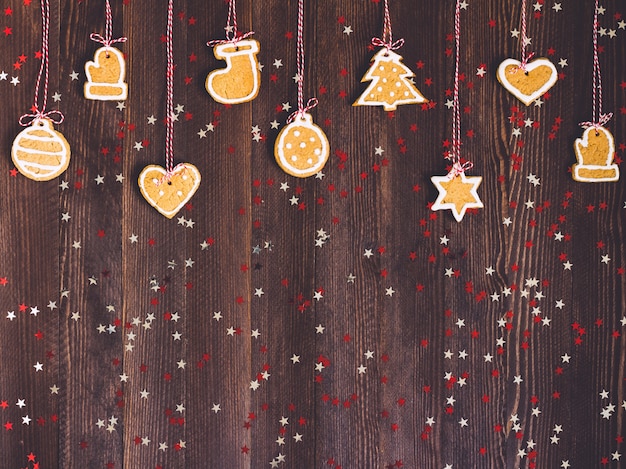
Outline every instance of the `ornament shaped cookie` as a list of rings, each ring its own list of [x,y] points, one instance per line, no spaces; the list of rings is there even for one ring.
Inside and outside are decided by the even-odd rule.
[[[415,77],[413,72],[402,63],[402,56],[386,48],[381,48],[372,59],[372,64],[360,82],[371,81],[368,87],[353,104],[353,106],[383,106],[385,111],[394,111],[398,105],[424,103],[428,101],[408,78]]]
[[[86,62],[85,67],[85,71],[87,78],[84,87],[84,92],[85,98],[95,100],[109,101],[114,100],[119,101],[127,99],[128,90],[127,83],[124,82],[126,66],[123,54],[117,48],[107,47],[101,47],[95,52],[93,61]]]
[[[251,101],[257,96],[260,85],[260,74],[257,56],[259,49],[259,42],[250,38],[234,42],[218,43],[213,50],[214,54],[217,59],[226,61],[226,68],[212,71],[207,77],[205,85],[207,91],[215,101],[225,104],[237,104]]]
[[[440,193],[431,208],[433,211],[438,210],[450,209],[457,222],[461,222],[468,208],[483,208],[483,204],[478,195],[477,190],[482,181],[482,177],[478,176],[467,177],[463,172],[457,175],[451,173],[445,176],[432,176],[431,180]]]
[[[498,68],[497,73],[497,77],[501,84],[512,94],[527,106],[528,106],[548,91],[557,81],[558,77],[558,73],[556,68],[552,62],[545,58],[540,58],[530,61],[522,69],[522,62],[510,58],[502,62]]]
[[[574,147],[578,163],[572,165],[572,176],[574,180],[581,182],[613,182],[619,180],[619,168],[617,164],[614,164],[615,149],[613,136],[606,128],[599,126],[597,127],[590,127],[585,130],[582,137],[575,140]]]
[[[24,176],[37,181],[45,181],[53,179],[63,173],[69,165],[71,152],[69,144],[63,135],[55,130],[51,120],[43,118],[38,118],[16,136],[11,149],[12,159],[17,168]]]
[[[164,168],[158,165],[150,165],[144,168],[139,175],[138,182],[141,193],[148,202],[151,205],[164,216],[171,219],[191,198],[199,187],[201,179],[200,172],[194,165],[188,163],[184,163],[176,166],[169,175]]]
[[[311,115],[305,112],[295,116],[294,120],[283,128],[279,134],[275,144],[275,157],[278,164],[285,172],[293,176],[303,178],[316,174],[323,168],[329,156],[330,146],[326,136],[320,127],[313,123]]]

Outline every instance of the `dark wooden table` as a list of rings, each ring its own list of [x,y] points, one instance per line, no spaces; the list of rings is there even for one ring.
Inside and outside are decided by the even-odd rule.
[[[573,181],[568,168],[576,161],[572,145],[592,113],[592,0],[546,0],[528,4],[528,33],[533,51],[557,64],[559,81],[539,105],[524,106],[501,87],[494,74],[504,58],[519,58],[520,2],[511,0],[471,0],[461,15],[460,96],[463,154],[475,163],[469,174],[484,177],[478,192],[485,206],[456,223],[450,212],[429,210],[438,195],[429,177],[446,174],[444,155],[451,138],[452,112],[447,106],[454,80],[454,1],[390,1],[394,38],[406,39],[400,52],[430,104],[401,106],[394,112],[350,105],[368,85],[359,83],[375,50],[367,47],[382,30],[382,1],[307,0],[305,6],[305,99],[316,95],[320,103],[311,113],[328,136],[332,152],[322,177],[299,179],[284,174],[274,161],[273,148],[278,131],[296,105],[296,1],[238,1],[238,27],[261,42],[262,88],[253,103],[227,106],[216,103],[203,89],[207,72],[224,66],[204,44],[223,37],[228,5],[222,1],[175,0],[174,40],[175,80],[175,160],[196,164],[204,177],[199,190],[178,216],[168,221],[142,199],[135,180],[146,164],[164,164],[166,1],[113,0],[113,35],[129,37],[120,47],[127,56],[129,99],[122,105],[83,98],[84,66],[99,45],[89,39],[91,32],[104,33],[104,1],[51,0],[49,109],[61,109],[66,121],[57,127],[72,145],[69,170],[50,182],[34,182],[16,172],[10,157],[11,143],[21,129],[17,119],[31,107],[41,52],[41,16],[37,0],[4,0],[0,24],[0,92],[2,99],[0,193],[0,468],[432,468],[616,468],[624,465],[626,326],[625,182],[586,184]],[[626,154],[626,3],[607,0],[599,20],[604,111],[615,115],[607,125],[615,137],[618,163]]]

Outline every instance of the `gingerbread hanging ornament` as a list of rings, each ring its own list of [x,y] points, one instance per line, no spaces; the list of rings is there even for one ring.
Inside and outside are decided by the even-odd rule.
[[[84,94],[87,99],[106,101],[121,101],[127,99],[128,87],[124,80],[126,69],[124,55],[116,48],[111,45],[115,43],[123,43],[127,41],[127,37],[112,38],[112,14],[109,0],[106,0],[105,9],[106,24],[104,37],[96,33],[90,35],[91,40],[102,44],[103,46],[96,50],[93,61],[86,62],[85,69],[87,80],[84,85]]]
[[[173,146],[174,136],[173,80],[174,76],[173,45],[173,0],[169,0],[168,7],[168,16],[166,42],[167,65],[166,80],[166,141],[165,156],[166,164],[164,168],[158,165],[150,165],[144,168],[139,175],[138,182],[141,194],[158,212],[168,218],[172,218],[191,198],[199,187],[201,179],[199,170],[193,165],[189,163],[180,163],[174,167],[174,150]]]
[[[213,48],[213,53],[218,60],[223,60],[227,63],[225,68],[212,71],[208,74],[205,85],[207,91],[215,101],[224,104],[238,104],[251,101],[257,96],[260,86],[260,70],[257,58],[260,48],[258,41],[249,38],[255,33],[253,31],[243,34],[238,31],[235,0],[229,0],[228,18],[226,28],[226,39],[210,41],[206,44]]]
[[[431,180],[439,192],[438,197],[431,207],[433,211],[450,209],[457,222],[461,221],[468,209],[483,208],[483,204],[479,197],[477,190],[482,181],[482,176],[466,176],[465,172],[473,167],[472,163],[461,158],[460,153],[461,142],[459,90],[459,61],[460,39],[460,18],[461,0],[457,0],[455,14],[455,38],[456,48],[453,105],[452,142],[452,150],[446,155],[446,159],[450,161],[451,165],[447,175],[441,176],[432,176]]]
[[[68,168],[71,153],[69,144],[63,135],[54,129],[54,124],[61,124],[65,118],[59,110],[46,111],[49,80],[49,45],[50,11],[49,0],[41,0],[42,28],[42,53],[40,69],[36,81],[34,103],[31,109],[31,113],[22,115],[19,120],[19,124],[26,128],[18,134],[13,142],[11,153],[12,159],[19,172],[28,178],[38,181],[48,181],[62,174]]]
[[[593,73],[592,96],[592,121],[579,124],[585,129],[581,138],[576,139],[574,146],[577,162],[572,167],[572,178],[579,182],[613,182],[619,180],[619,166],[614,163],[615,151],[614,139],[609,130],[604,127],[612,117],[612,113],[602,114],[602,82],[598,51],[597,37],[598,33],[598,0],[596,0],[593,21]]]
[[[298,0],[297,62],[298,108],[287,120],[287,124],[280,132],[275,143],[274,153],[277,163],[286,173],[296,177],[305,178],[313,175],[321,171],[328,159],[330,151],[330,146],[326,136],[322,129],[314,123],[311,115],[308,111],[315,107],[318,102],[316,98],[310,98],[305,107],[303,87],[305,59],[304,55],[303,32],[304,21],[303,16],[303,0]]]
[[[371,44],[377,47],[382,47],[373,57],[370,67],[360,82],[371,82],[367,88],[352,105],[355,106],[383,106],[385,111],[394,111],[398,105],[409,104],[417,104],[429,102],[416,87],[412,80],[415,75],[407,66],[402,63],[402,57],[394,51],[400,48],[404,43],[404,39],[393,40],[388,4],[388,0],[384,0],[384,21],[382,38],[373,38]]]
[[[553,63],[546,58],[536,58],[532,60],[534,53],[527,51],[528,47],[531,43],[531,39],[526,34],[527,27],[526,20],[526,0],[522,0],[521,9],[521,25],[520,40],[521,60],[510,58],[503,61],[497,69],[497,78],[504,88],[527,106],[533,103],[543,95],[557,82],[558,76],[557,70]]]

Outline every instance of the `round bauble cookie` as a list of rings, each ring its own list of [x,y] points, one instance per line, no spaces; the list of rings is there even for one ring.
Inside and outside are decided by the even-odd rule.
[[[278,164],[285,172],[293,176],[303,178],[311,176],[319,172],[324,166],[329,157],[330,146],[326,136],[320,127],[313,123],[311,115],[305,112],[296,115],[292,122],[283,128],[279,134],[275,144],[275,157]]]
[[[53,179],[63,173],[68,167],[71,153],[69,144],[63,135],[55,130],[51,120],[43,118],[38,118],[16,136],[11,149],[12,159],[17,169],[25,176],[36,181],[45,181]]]

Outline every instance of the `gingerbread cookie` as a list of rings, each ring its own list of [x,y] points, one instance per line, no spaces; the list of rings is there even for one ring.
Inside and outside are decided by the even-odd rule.
[[[394,111],[398,105],[423,103],[428,101],[409,79],[415,76],[411,70],[402,63],[402,56],[386,48],[381,48],[372,59],[372,64],[360,82],[371,81],[370,85],[366,89],[353,104],[353,106],[367,105],[372,106],[383,106],[385,111]]]
[[[226,61],[226,68],[212,71],[207,77],[205,85],[208,93],[218,102],[225,104],[237,104],[250,101],[257,96],[260,84],[260,75],[259,66],[256,55],[259,51],[259,42],[250,38],[232,43],[228,42],[216,45],[213,50],[217,59]]]
[[[307,113],[297,114],[293,121],[283,128],[279,134],[275,144],[275,157],[278,164],[285,172],[293,176],[304,178],[318,173],[324,166],[329,156],[330,146],[326,136],[319,126],[313,123],[311,115]]]
[[[483,204],[478,195],[477,190],[482,181],[482,177],[478,176],[467,177],[464,173],[457,174],[451,173],[445,176],[432,176],[431,180],[440,193],[431,208],[433,211],[437,210],[450,209],[455,219],[460,222],[469,208],[483,208]]]
[[[141,193],[146,200],[158,211],[167,218],[172,218],[191,198],[199,187],[201,179],[200,173],[194,165],[187,163],[176,165],[168,177],[166,169],[158,165],[150,165],[144,168],[139,175],[138,182]]]
[[[520,61],[513,59],[507,59],[500,64],[497,71],[497,77],[501,84],[512,94],[527,106],[529,105],[546,93],[556,82],[558,78],[558,73],[555,66],[547,58],[538,58],[527,63],[524,70]]]
[[[71,155],[69,143],[60,132],[55,131],[52,121],[45,119],[35,119],[32,123],[18,134],[13,143],[11,153],[13,161],[20,173],[31,179],[39,181],[46,181],[57,177],[67,169]]]
[[[576,139],[574,147],[578,163],[572,165],[572,176],[574,180],[581,182],[611,182],[619,180],[619,169],[618,165],[613,163],[615,154],[615,150],[614,139],[611,133],[604,127],[598,126],[596,127],[588,127],[584,132],[582,138]]]
[[[88,61],[85,65],[85,72],[87,77],[87,81],[84,86],[84,95],[88,99],[107,101],[114,100],[120,101],[126,99],[128,90],[127,85],[124,81],[125,77],[125,61],[123,55],[118,49],[110,47],[101,47],[95,52],[94,61]]]

